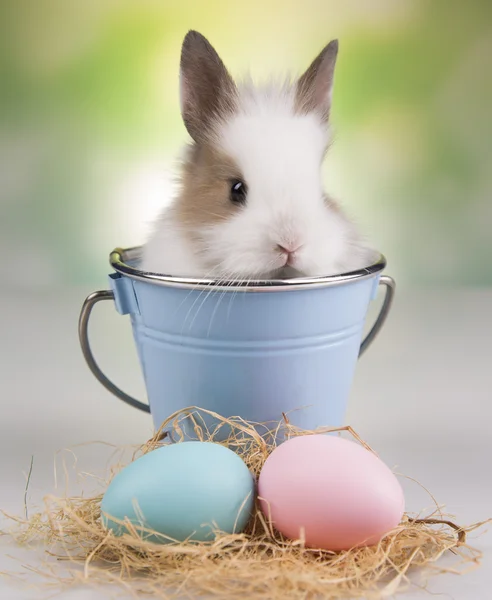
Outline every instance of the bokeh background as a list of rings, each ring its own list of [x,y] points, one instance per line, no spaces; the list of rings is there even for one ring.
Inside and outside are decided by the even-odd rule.
[[[382,0],[360,1],[302,0],[196,1],[144,0],[2,0],[0,7],[0,275],[3,286],[18,287],[101,284],[108,269],[107,257],[112,247],[142,244],[152,220],[172,196],[173,161],[187,135],[180,118],[178,99],[178,68],[181,40],[190,27],[207,35],[234,75],[249,69],[256,78],[288,70],[300,74],[326,42],[337,36],[340,41],[333,110],[336,140],[325,166],[327,189],[338,197],[389,261],[388,269],[402,284],[486,286],[492,284],[492,74],[492,3],[485,0]]]

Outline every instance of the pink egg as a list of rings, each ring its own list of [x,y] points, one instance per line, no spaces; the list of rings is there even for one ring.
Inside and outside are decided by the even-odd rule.
[[[400,523],[404,510],[404,496],[401,486],[392,471],[375,455],[357,443],[331,435],[307,435],[290,439],[274,450],[265,463],[259,477],[258,489],[262,511],[272,521],[275,528],[290,539],[304,538],[307,547],[338,551],[358,546],[375,544],[389,531]]]

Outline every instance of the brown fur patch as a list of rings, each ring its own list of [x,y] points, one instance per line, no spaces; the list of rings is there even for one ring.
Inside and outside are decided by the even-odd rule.
[[[234,161],[211,145],[205,144],[203,145],[194,145],[189,148],[188,158],[183,166],[182,175],[182,189],[175,205],[175,209],[179,222],[183,224],[188,234],[195,240],[199,237],[199,231],[201,227],[216,224],[227,219],[241,209],[230,202],[231,181],[235,179],[242,179],[241,173]]]

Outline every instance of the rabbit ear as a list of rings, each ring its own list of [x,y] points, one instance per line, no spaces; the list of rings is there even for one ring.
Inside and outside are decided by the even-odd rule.
[[[202,141],[206,138],[215,118],[220,118],[225,113],[234,111],[236,96],[236,87],[218,54],[204,36],[195,31],[189,31],[184,39],[182,47],[180,69],[180,96],[182,117],[188,132],[195,141]]]
[[[310,112],[314,111],[319,113],[326,122],[330,112],[335,65],[338,51],[338,40],[332,40],[320,53],[315,59],[307,70],[298,80],[296,88],[296,103],[297,107],[300,112]]]

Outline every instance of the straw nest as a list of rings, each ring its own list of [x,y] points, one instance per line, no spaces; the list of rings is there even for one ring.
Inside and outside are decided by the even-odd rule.
[[[132,525],[127,523],[130,533],[117,537],[103,527],[100,512],[102,494],[91,498],[75,497],[46,497],[43,511],[27,519],[12,517],[17,523],[14,535],[19,543],[42,542],[47,545],[48,558],[68,561],[72,567],[57,576],[56,565],[48,566],[43,574],[62,583],[117,583],[130,593],[150,593],[159,598],[211,597],[229,599],[244,597],[269,600],[304,599],[387,598],[408,584],[410,574],[415,568],[431,567],[433,572],[450,571],[461,574],[467,567],[479,565],[481,553],[466,544],[466,533],[482,525],[481,523],[465,528],[455,524],[441,513],[439,507],[425,518],[405,514],[400,525],[385,536],[378,545],[340,552],[316,551],[304,547],[301,541],[289,541],[276,532],[257,509],[248,528],[244,534],[217,534],[213,542],[157,544],[142,540]],[[291,425],[287,419],[273,427],[249,423],[237,417],[228,419],[194,406],[169,417],[152,439],[134,452],[133,460],[167,443],[170,431],[175,443],[186,439],[182,426],[183,419],[190,420],[199,439],[233,447],[256,476],[275,446],[278,432],[290,436],[337,431],[347,434],[372,451],[350,427],[302,431]],[[455,555],[454,565],[446,567],[435,563],[447,552]],[[211,416],[218,425],[206,427]],[[118,465],[112,468],[112,476],[122,467]]]

